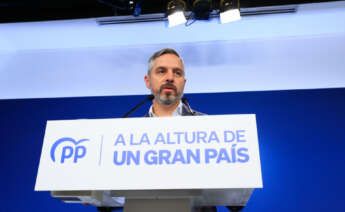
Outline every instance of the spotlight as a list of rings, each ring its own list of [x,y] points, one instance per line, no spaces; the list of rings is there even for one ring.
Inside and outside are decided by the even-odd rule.
[[[194,0],[192,6],[193,4],[193,8],[194,18],[198,20],[205,20],[209,19],[211,10],[212,10],[212,0]]]
[[[239,0],[221,0],[220,3],[220,20],[222,24],[234,21],[240,20],[241,18],[239,8]]]
[[[168,18],[169,25],[167,26],[171,27],[182,24],[186,23],[187,20],[186,19],[184,15],[184,11],[186,7],[186,5],[184,1],[182,0],[170,0],[167,5],[167,8],[166,15]]]

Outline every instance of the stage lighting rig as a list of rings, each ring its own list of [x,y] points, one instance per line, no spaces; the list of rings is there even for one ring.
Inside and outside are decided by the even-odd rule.
[[[210,16],[210,14],[212,10],[212,0],[193,0],[192,7],[193,8],[192,10],[194,14],[194,18],[197,20],[208,20]]]
[[[184,12],[186,8],[186,4],[185,1],[181,0],[169,0],[167,4],[166,15],[168,18],[169,25],[167,26],[171,27],[182,24],[186,23],[186,21],[187,21],[185,17]]]
[[[97,1],[103,4],[113,8],[117,10],[123,10],[130,11],[134,10],[136,4],[136,0],[99,0]]]
[[[240,13],[240,9],[239,11],[240,5],[239,0],[221,0],[220,3],[220,20],[222,24],[234,21],[240,20],[241,18]]]
[[[128,1],[110,0],[97,0],[101,2],[108,2],[108,5],[119,10],[127,8],[127,10],[133,8],[135,4],[135,9],[133,15],[128,15],[128,11],[121,11],[121,15],[116,15],[109,17],[97,18],[96,20],[99,25],[120,24],[135,23],[159,21],[165,21],[168,19],[169,23],[169,27],[184,23],[186,26],[190,26],[196,20],[205,20],[210,18],[214,19],[220,17],[220,22],[223,23],[238,20],[243,16],[268,14],[287,13],[293,13],[297,11],[297,5],[292,5],[270,6],[251,8],[241,8],[241,12],[239,11],[240,5],[240,0],[171,0],[163,1],[159,6],[155,7],[155,13],[148,13],[147,5],[143,4],[144,12],[145,13],[141,14],[141,2],[148,2],[143,0],[132,0]],[[177,13],[177,20],[174,19],[174,13]],[[113,5],[109,5],[109,1]],[[186,16],[188,20],[186,23]],[[189,19],[190,23],[188,25]]]

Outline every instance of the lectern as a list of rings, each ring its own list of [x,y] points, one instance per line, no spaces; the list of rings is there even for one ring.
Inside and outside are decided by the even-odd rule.
[[[245,206],[255,188],[262,188],[262,181],[255,114],[240,115],[190,116],[186,117],[107,119],[66,120],[48,121],[45,134],[35,188],[36,191],[51,191],[51,195],[67,203],[86,203],[99,207],[124,207],[125,212],[191,211],[195,208],[201,206]]]

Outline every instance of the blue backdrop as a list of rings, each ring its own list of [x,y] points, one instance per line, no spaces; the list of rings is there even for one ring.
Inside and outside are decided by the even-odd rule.
[[[186,95],[189,99],[193,109],[210,114],[238,114],[255,113],[257,117],[258,132],[264,188],[256,190],[253,194],[247,206],[243,211],[278,211],[282,212],[301,211],[345,211],[344,193],[345,187],[345,131],[344,127],[345,119],[345,89],[323,89],[317,90],[254,92],[199,94]],[[76,204],[67,204],[50,197],[50,192],[34,192],[34,188],[44,134],[46,120],[93,118],[104,118],[119,117],[128,111],[128,109],[142,100],[145,96],[115,96],[113,97],[64,98],[11,100],[0,100],[0,108],[1,140],[0,144],[1,170],[1,202],[0,211],[74,211],[96,211],[95,207]],[[148,103],[131,116],[143,116],[150,104]],[[219,207],[219,211],[226,211],[225,207]]]

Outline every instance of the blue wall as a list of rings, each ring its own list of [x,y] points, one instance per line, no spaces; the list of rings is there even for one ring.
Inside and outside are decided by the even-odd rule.
[[[238,114],[253,113],[257,114],[257,120],[261,160],[264,188],[254,192],[247,206],[243,211],[324,211],[345,211],[344,194],[345,185],[344,181],[345,177],[345,89],[324,89],[318,90],[225,93],[203,94],[195,94],[187,95],[193,108],[199,111],[210,114]],[[0,150],[1,186],[0,211],[81,211],[96,211],[95,207],[76,204],[65,204],[58,200],[51,198],[49,192],[34,192],[34,188],[44,133],[46,120],[90,118],[103,118],[120,117],[132,106],[142,100],[145,96],[69,98],[12,100],[0,100],[0,129],[1,133]],[[132,115],[141,117],[149,107],[149,103]],[[219,207],[219,211],[226,211],[225,207]]]

